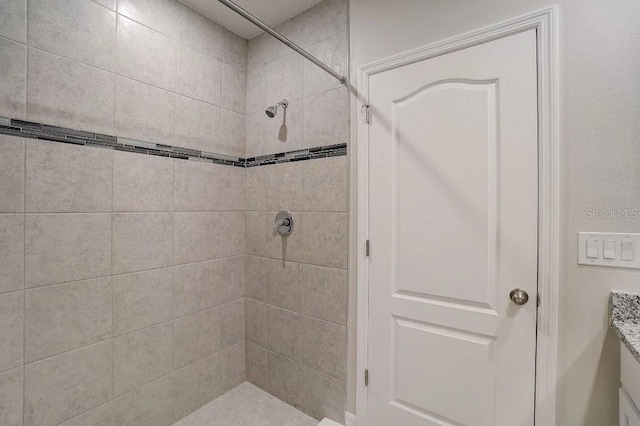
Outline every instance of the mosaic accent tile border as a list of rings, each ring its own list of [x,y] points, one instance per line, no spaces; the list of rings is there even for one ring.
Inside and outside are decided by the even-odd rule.
[[[253,167],[338,156],[347,155],[347,143],[338,144],[248,158],[236,157],[167,145],[127,139],[114,136],[82,131],[20,120],[0,117],[0,134],[64,143],[150,155],[205,162],[236,167]]]

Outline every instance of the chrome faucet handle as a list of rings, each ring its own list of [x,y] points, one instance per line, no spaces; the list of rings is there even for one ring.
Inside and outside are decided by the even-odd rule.
[[[273,236],[274,238],[278,233],[282,236],[287,236],[291,234],[293,230],[293,219],[291,215],[288,211],[280,211],[276,216],[274,225]]]

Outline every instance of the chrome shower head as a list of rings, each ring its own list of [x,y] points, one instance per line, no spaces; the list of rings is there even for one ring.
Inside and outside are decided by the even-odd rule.
[[[275,117],[277,113],[278,107],[283,107],[281,108],[286,109],[288,106],[288,102],[285,98],[283,100],[277,103],[276,105],[270,106],[265,110],[266,115],[270,118],[274,118]]]

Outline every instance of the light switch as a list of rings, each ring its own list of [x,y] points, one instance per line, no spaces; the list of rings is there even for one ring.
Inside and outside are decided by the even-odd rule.
[[[615,259],[615,241],[613,240],[605,240],[603,243],[603,257],[606,259]]]
[[[598,240],[593,239],[589,239],[587,240],[586,241],[586,257],[589,258],[598,258]]]
[[[633,261],[634,259],[634,242],[632,241],[622,241],[621,244],[621,259],[624,261]]]

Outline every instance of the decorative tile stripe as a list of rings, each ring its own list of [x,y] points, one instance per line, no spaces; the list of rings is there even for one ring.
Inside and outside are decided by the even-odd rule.
[[[0,134],[65,143],[151,155],[212,163],[237,167],[252,167],[330,157],[347,155],[347,143],[339,144],[249,158],[236,157],[167,145],[134,140],[96,133],[81,131],[38,123],[0,117]]]

